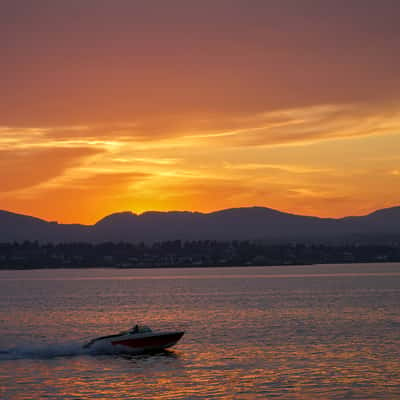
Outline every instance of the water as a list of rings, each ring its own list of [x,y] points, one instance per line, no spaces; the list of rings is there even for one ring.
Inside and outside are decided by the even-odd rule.
[[[369,264],[289,267],[123,270],[60,270],[0,271],[0,399],[8,399],[302,399],[400,399],[400,264]],[[82,343],[93,337],[126,329],[136,322],[146,323],[155,329],[183,329],[187,333],[171,351],[153,355],[101,354],[82,349]]]

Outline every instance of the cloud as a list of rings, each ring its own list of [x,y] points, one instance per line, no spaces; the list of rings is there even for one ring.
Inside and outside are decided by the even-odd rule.
[[[297,165],[283,164],[255,163],[247,163],[243,164],[239,163],[235,164],[225,163],[224,167],[228,169],[247,171],[258,171],[269,170],[285,172],[295,174],[312,174],[316,173],[318,174],[332,171],[332,169],[324,168],[320,168]]]
[[[78,148],[83,147],[100,148],[110,152],[123,152],[125,148],[133,148],[137,151],[160,150],[196,146],[230,146],[234,147],[279,146],[310,144],[321,141],[351,138],[372,135],[400,133],[400,112],[397,107],[361,103],[345,105],[336,104],[284,109],[260,113],[222,114],[172,115],[150,119],[143,118],[133,123],[125,123],[105,125],[74,126],[14,127],[0,127],[0,147],[10,147],[19,149],[40,148]],[[147,155],[135,156],[137,160],[147,158]]]
[[[70,169],[80,165],[100,152],[95,149],[87,148],[61,149],[57,148],[53,149],[45,149],[41,148],[34,151],[14,150],[0,150],[0,179],[2,187],[1,189],[2,195],[12,192],[19,191],[28,191],[32,188],[50,181],[65,174]]]
[[[241,126],[228,131],[218,132],[209,131],[208,133],[188,135],[184,137],[195,141],[206,141],[215,145],[252,147],[259,146],[274,146],[312,144],[321,141],[343,139],[373,135],[394,134],[400,133],[400,114],[399,110],[374,108],[370,105],[360,104],[358,105],[335,105],[315,106],[297,109],[288,109],[254,115],[252,119],[250,115],[242,121],[234,121]]]

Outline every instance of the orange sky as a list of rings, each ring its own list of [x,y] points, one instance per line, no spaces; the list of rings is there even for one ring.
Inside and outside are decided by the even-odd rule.
[[[88,0],[22,2],[7,0],[0,4],[0,45],[2,50],[0,112],[0,208],[62,222],[92,223],[109,213],[124,210],[187,210],[210,211],[224,208],[258,205],[296,213],[323,216],[340,216],[365,213],[376,209],[400,204],[400,28],[400,6],[395,1],[305,2],[283,1],[151,1],[147,2]]]

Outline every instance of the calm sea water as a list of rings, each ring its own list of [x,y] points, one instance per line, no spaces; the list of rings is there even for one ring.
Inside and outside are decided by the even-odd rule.
[[[62,270],[0,271],[0,399],[328,399],[400,399],[400,264],[369,264],[287,267],[124,270]],[[156,329],[185,329],[186,335],[171,351],[155,355],[129,356],[125,355],[87,354],[80,346],[89,338],[126,329],[136,322],[147,324]]]

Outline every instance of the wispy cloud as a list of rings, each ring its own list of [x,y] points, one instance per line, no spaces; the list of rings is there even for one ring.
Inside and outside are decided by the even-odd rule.
[[[236,122],[242,124],[240,128],[225,132],[211,132],[200,134],[195,134],[182,137],[197,140],[204,139],[209,141],[213,140],[214,145],[235,146],[275,146],[309,144],[321,141],[351,138],[371,135],[392,134],[400,133],[400,110],[375,109],[369,105],[358,104],[360,105],[331,105],[282,110],[253,115]]]
[[[163,149],[209,143],[218,146],[266,146],[307,144],[323,140],[343,139],[361,136],[394,133],[400,133],[400,111],[393,107],[374,107],[369,104],[353,104],[351,105],[320,105],[301,108],[285,109],[253,114],[248,113],[241,116],[217,115],[212,118],[203,118],[199,115],[188,120],[186,116],[174,116],[175,123],[171,122],[171,116],[167,121],[160,118],[157,122],[144,120],[137,123],[113,125],[34,127],[28,128],[14,127],[0,127],[0,146],[11,146],[23,149],[39,147],[100,147],[111,150],[134,144],[138,150]],[[222,123],[226,128],[219,128]]]
[[[333,170],[330,168],[321,168],[304,166],[300,165],[280,164],[258,163],[247,163],[243,164],[239,163],[237,164],[225,163],[224,167],[228,169],[248,171],[255,171],[272,169],[295,174],[308,174],[317,173],[330,172]]]

